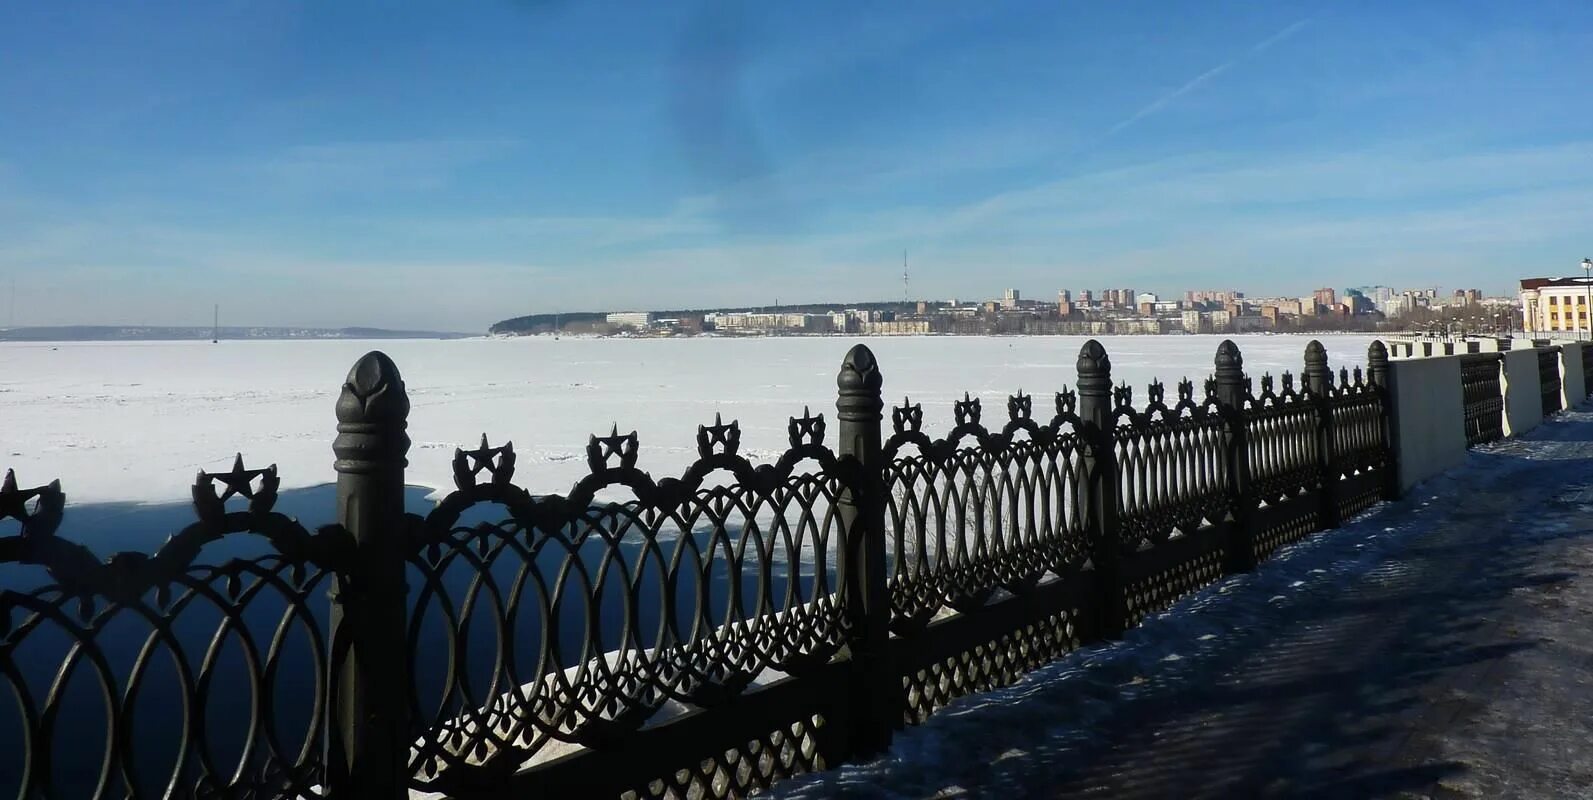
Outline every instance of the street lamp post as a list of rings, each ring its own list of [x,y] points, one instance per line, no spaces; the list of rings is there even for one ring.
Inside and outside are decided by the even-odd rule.
[[[1580,262],[1585,274],[1584,285],[1587,305],[1582,309],[1589,322],[1589,339],[1593,341],[1593,259],[1585,258]]]

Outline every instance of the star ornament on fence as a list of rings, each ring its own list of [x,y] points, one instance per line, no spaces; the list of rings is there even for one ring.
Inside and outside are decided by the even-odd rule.
[[[978,424],[981,416],[981,403],[979,398],[973,398],[966,391],[963,400],[954,402],[954,421],[958,427],[969,424]]]
[[[11,518],[21,523],[23,536],[44,537],[53,534],[63,517],[65,498],[58,480],[53,480],[49,485],[20,490],[13,471],[8,469],[0,485],[0,520]]]
[[[920,404],[912,404],[909,397],[904,397],[903,404],[892,409],[892,423],[895,433],[916,432],[921,431],[922,421],[922,408]]]
[[[236,495],[252,500],[256,498],[257,491],[252,484],[256,479],[275,471],[275,465],[260,469],[246,469],[240,452],[237,456],[230,471],[223,473],[200,472],[200,480],[213,488],[213,483],[218,481],[226,487],[217,499],[223,502]]]
[[[1031,418],[1032,410],[1032,398],[1020,389],[1016,394],[1008,397],[1007,406],[1009,417],[1012,421]]]
[[[1112,393],[1115,406],[1121,408],[1127,407],[1131,409],[1133,402],[1132,398],[1133,394],[1133,388],[1124,383],[1112,389]]]
[[[38,490],[23,491],[19,489],[13,470],[8,469],[3,480],[0,484],[0,519],[10,518],[25,522],[29,518],[28,502]]]
[[[1147,392],[1148,400],[1151,405],[1158,405],[1163,404],[1165,396],[1165,386],[1160,380],[1154,380],[1147,386]]]
[[[501,447],[491,447],[487,435],[483,432],[479,447],[472,450],[456,449],[453,464],[455,484],[463,490],[475,485],[477,476],[484,471],[488,473],[494,483],[506,483],[512,478],[515,459],[512,442],[507,442]]]
[[[708,426],[699,426],[697,436],[698,454],[700,458],[707,458],[717,454],[734,455],[738,452],[740,439],[739,421],[733,420],[728,424],[723,423],[721,414],[716,412],[714,425]]]
[[[1077,398],[1076,392],[1070,389],[1065,389],[1056,393],[1055,398],[1055,405],[1057,414],[1063,416],[1071,415],[1076,410]]]
[[[825,431],[825,423],[823,414],[812,415],[810,409],[805,406],[802,417],[790,417],[788,423],[788,439],[792,448],[797,448],[806,445],[822,445]]]
[[[265,513],[270,511],[277,498],[277,490],[280,482],[277,476],[277,468],[274,464],[262,469],[247,469],[240,453],[238,454],[230,471],[214,473],[202,471],[198,474],[193,489],[194,507],[200,519],[217,523],[225,514],[225,502],[236,495],[248,499],[250,513]],[[219,495],[215,489],[218,481],[225,488]]]
[[[630,469],[635,467],[638,454],[638,437],[635,431],[625,435],[620,435],[615,423],[610,435],[601,437],[595,436],[590,437],[588,447],[588,462],[593,472],[602,472],[616,467],[615,460],[619,469]]]

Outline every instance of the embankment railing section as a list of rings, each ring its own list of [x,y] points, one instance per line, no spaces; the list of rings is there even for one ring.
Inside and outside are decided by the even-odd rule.
[[[1580,348],[1580,356],[1583,373],[1583,397],[1593,396],[1593,345],[1587,345]]]
[[[1224,574],[1250,569],[1281,546],[1357,513],[1395,490],[1388,440],[1387,351],[1377,342],[1369,352],[1370,373],[1330,372],[1320,343],[1308,347],[1300,388],[1289,374],[1254,391],[1234,343],[1223,342],[1202,392],[1185,379],[1171,399],[1154,383],[1143,408],[1112,382],[1109,355],[1093,340],[1079,354],[1077,383],[1037,416],[1035,397],[1011,395],[1000,428],[986,427],[979,398],[964,397],[944,439],[922,432],[923,409],[907,401],[885,414],[881,370],[865,346],[848,352],[839,375],[833,442],[824,414],[791,418],[785,454],[767,465],[744,458],[736,421],[699,428],[697,460],[678,477],[656,479],[642,470],[636,433],[593,437],[587,449],[588,475],[564,495],[533,495],[516,484],[512,444],[457,451],[454,491],[424,517],[403,510],[408,401],[395,365],[378,352],[354,365],[337,403],[338,522],[312,534],[276,510],[276,469],[202,473],[194,490],[196,520],[154,553],[126,552],[103,558],[56,535],[66,506],[59,484],[21,490],[9,473],[0,494],[0,516],[16,528],[0,541],[0,673],[14,691],[12,760],[0,773],[20,797],[201,796],[399,797],[418,790],[458,797],[534,796],[729,797],[885,749],[900,726],[921,722],[954,698],[1003,685],[1085,643],[1113,637]]]
[[[1557,347],[1538,348],[1537,360],[1543,416],[1548,417],[1562,409],[1562,394],[1560,360],[1562,351]]]
[[[1503,354],[1495,352],[1461,355],[1460,363],[1466,439],[1469,447],[1503,438],[1504,402],[1501,380]]]

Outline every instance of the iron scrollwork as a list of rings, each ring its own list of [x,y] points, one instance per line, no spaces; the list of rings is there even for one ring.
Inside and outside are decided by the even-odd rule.
[[[1134,408],[1130,388],[1122,385],[1113,392],[1113,444],[1118,470],[1120,542],[1125,554],[1166,542],[1174,533],[1190,534],[1205,524],[1219,522],[1230,509],[1224,445],[1224,425],[1215,394],[1215,383],[1208,381],[1206,395],[1197,401],[1192,383],[1186,379],[1179,383],[1175,404],[1166,405],[1164,384],[1153,382],[1147,390],[1149,401],[1143,412]]]
[[[565,495],[534,496],[514,484],[513,445],[482,446],[455,454],[455,490],[412,526],[410,658],[427,650],[423,633],[434,616],[443,630],[446,667],[434,702],[423,706],[418,686],[413,699],[418,741],[411,755],[412,786],[436,788],[475,770],[508,771],[571,746],[610,748],[673,704],[697,709],[723,705],[770,675],[801,675],[829,662],[844,641],[846,623],[835,568],[843,533],[835,502],[861,475],[856,462],[839,460],[825,442],[825,418],[806,411],[788,422],[788,448],[775,463],[755,465],[740,454],[740,425],[719,419],[697,431],[697,460],[679,477],[655,481],[637,467],[639,444],[636,433],[592,437],[586,450],[590,472]],[[487,653],[477,650],[470,629],[485,625],[494,632]],[[502,517],[465,525],[462,516],[491,512]],[[581,630],[566,630],[569,619],[579,620]]]
[[[1086,524],[1080,516],[1081,452],[1077,434],[1076,394],[1067,390],[1056,395],[1053,419],[1043,425],[1033,419],[1033,398],[1020,391],[1007,399],[1008,420],[998,432],[981,424],[981,400],[966,395],[953,406],[954,427],[944,439],[932,439],[922,431],[922,407],[907,401],[892,410],[893,432],[883,445],[887,499],[886,526],[892,630],[902,635],[912,635],[945,609],[972,610],[984,605],[998,588],[1019,594],[1048,573],[1063,576],[1081,568],[1087,559]]]
[[[33,588],[0,590],[0,670],[17,700],[23,738],[20,796],[176,794],[186,796],[321,796],[324,780],[324,725],[329,687],[325,672],[327,642],[320,600],[350,555],[351,541],[335,526],[313,534],[274,508],[280,483],[275,467],[246,469],[240,456],[229,473],[200,472],[192,491],[196,521],[171,537],[152,554],[130,550],[104,558],[56,533],[65,517],[65,496],[58,482],[23,490],[9,471],[0,487],[0,519],[15,519],[21,530],[0,540],[0,563],[36,569]],[[198,563],[208,546],[235,535],[253,537],[267,554],[227,559],[215,566]],[[75,686],[96,686],[101,700],[90,713]],[[248,500],[247,510],[228,511],[226,502],[235,496]],[[72,737],[74,746],[62,748],[62,737]]]

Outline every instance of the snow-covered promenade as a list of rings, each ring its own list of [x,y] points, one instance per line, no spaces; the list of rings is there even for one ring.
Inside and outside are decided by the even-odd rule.
[[[1569,412],[1524,436],[1471,452],[1466,465],[1420,485],[1401,500],[1298,544],[1253,572],[1224,579],[1128,633],[1123,641],[1076,652],[1001,690],[965,697],[923,724],[898,733],[891,751],[882,759],[792,780],[775,788],[780,797],[1135,797],[1593,797],[1593,762],[1585,747],[1593,734],[1593,461],[1593,412]]]

